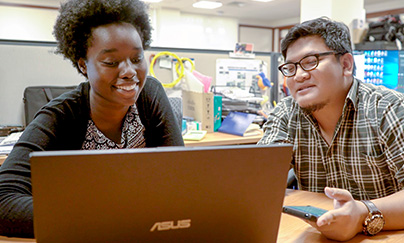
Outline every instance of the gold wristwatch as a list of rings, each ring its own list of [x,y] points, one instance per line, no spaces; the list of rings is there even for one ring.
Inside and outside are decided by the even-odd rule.
[[[363,224],[363,228],[362,230],[365,235],[370,235],[370,236],[374,235],[378,233],[383,229],[385,222],[383,215],[378,209],[373,202],[372,202],[368,200],[363,200],[360,202],[363,202],[367,208],[369,212],[369,213],[365,220]]]

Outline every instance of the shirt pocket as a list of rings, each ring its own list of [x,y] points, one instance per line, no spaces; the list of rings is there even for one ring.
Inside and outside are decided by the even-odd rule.
[[[383,153],[375,156],[371,156],[367,154],[361,154],[360,168],[357,168],[360,173],[357,178],[360,180],[365,190],[370,198],[376,198],[383,197],[395,192],[397,188],[397,181],[395,177],[395,172],[391,170],[387,162],[387,157],[385,153]]]
[[[382,153],[375,156],[376,155],[370,155],[362,153],[360,157],[360,163],[364,165],[360,165],[363,166],[367,165],[371,171],[374,173],[379,173],[384,171],[385,172],[389,171],[389,169],[388,165],[386,161],[387,157],[386,157],[385,153]]]

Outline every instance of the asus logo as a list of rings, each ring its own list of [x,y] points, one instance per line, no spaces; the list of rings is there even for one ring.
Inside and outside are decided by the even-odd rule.
[[[169,230],[180,229],[190,228],[191,226],[191,219],[185,219],[183,220],[178,220],[176,224],[172,221],[156,222],[152,227],[150,230],[152,232],[156,230],[159,231]]]

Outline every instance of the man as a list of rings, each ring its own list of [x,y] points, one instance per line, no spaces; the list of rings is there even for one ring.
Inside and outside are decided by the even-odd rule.
[[[291,96],[283,99],[270,114],[264,127],[265,133],[259,144],[290,143],[294,145],[293,159],[292,163],[298,182],[299,189],[323,193],[334,200],[334,209],[321,216],[316,223],[310,223],[328,238],[342,241],[350,239],[360,232],[370,235],[376,234],[381,230],[404,229],[404,188],[404,95],[386,88],[363,83],[353,77],[354,67],[349,30],[346,25],[326,18],[319,18],[299,24],[292,28],[282,42],[281,47],[285,63],[279,67],[286,80]],[[370,212],[373,217],[368,217]]]

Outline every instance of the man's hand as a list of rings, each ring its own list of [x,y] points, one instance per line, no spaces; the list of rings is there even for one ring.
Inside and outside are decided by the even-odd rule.
[[[354,237],[358,233],[362,231],[362,224],[365,219],[368,212],[366,206],[362,202],[354,200],[351,194],[347,190],[341,189],[325,187],[325,194],[330,198],[334,200],[334,210],[331,210],[324,214],[319,218],[318,217],[317,223],[306,221],[314,227],[318,229],[323,235],[330,239],[341,241],[346,241]]]

